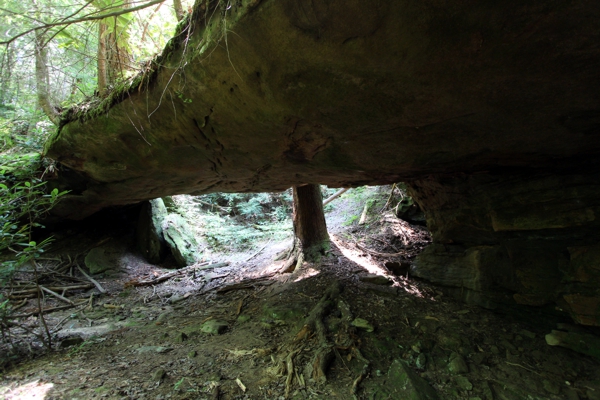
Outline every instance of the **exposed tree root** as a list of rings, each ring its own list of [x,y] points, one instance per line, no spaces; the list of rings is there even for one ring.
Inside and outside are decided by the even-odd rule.
[[[304,248],[298,239],[296,238],[291,248],[281,253],[275,260],[287,259],[283,265],[279,270],[279,273],[291,273],[297,270],[303,265],[304,261],[315,262],[317,261],[326,254],[330,247],[330,242],[327,241],[318,245],[315,245],[310,248]]]
[[[351,394],[355,395],[362,380],[367,376],[369,363],[362,355],[355,344],[353,332],[354,328],[350,326],[351,316],[349,306],[338,298],[343,289],[339,282],[335,282],[326,291],[320,300],[312,309],[304,321],[302,328],[297,332],[292,341],[281,349],[279,357],[273,359],[275,365],[271,369],[277,376],[285,376],[285,397],[289,398],[293,388],[302,389],[308,384],[321,385],[326,382],[328,369],[335,358],[336,349],[350,350],[353,357],[363,362],[364,366],[358,378],[355,379],[351,389]],[[328,338],[328,331],[323,320],[335,309],[339,309],[342,315],[343,325],[340,329],[341,334],[333,341]],[[307,348],[313,349],[310,355],[305,353]]]

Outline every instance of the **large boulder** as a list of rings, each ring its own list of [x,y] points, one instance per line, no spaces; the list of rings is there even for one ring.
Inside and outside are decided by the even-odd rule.
[[[179,267],[183,267],[191,265],[197,262],[200,258],[199,245],[191,228],[184,218],[180,214],[172,213],[165,218],[162,225],[163,233],[165,239]]]
[[[491,171],[495,174],[516,173],[529,174],[537,169],[556,171],[586,165],[586,169],[599,169],[595,161],[600,153],[600,73],[600,29],[600,2],[559,0],[543,4],[465,1],[457,2],[390,0],[279,0],[273,1],[243,0],[227,8],[225,2],[201,2],[160,57],[132,81],[132,85],[117,90],[97,105],[71,109],[46,147],[46,154],[63,165],[57,184],[71,191],[53,211],[68,218],[81,218],[107,206],[129,204],[177,193],[241,192],[280,191],[297,184],[320,183],[336,187],[391,183],[440,173],[449,174]],[[206,4],[222,9],[207,12]]]

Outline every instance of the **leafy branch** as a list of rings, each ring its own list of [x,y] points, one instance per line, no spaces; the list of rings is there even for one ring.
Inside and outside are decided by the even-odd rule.
[[[41,24],[31,28],[12,36],[8,40],[0,41],[0,45],[8,45],[20,38],[28,34],[36,31],[42,29],[46,31],[49,29],[54,27],[70,25],[79,23],[104,19],[112,17],[117,17],[121,15],[141,10],[152,6],[156,4],[162,3],[166,0],[153,0],[149,2],[135,7],[122,9],[108,13],[103,12],[107,10],[99,10],[85,15],[79,18],[71,19],[67,17],[55,22],[41,22]],[[91,1],[70,16],[72,17],[77,14],[91,3]],[[7,9],[0,8],[1,11],[10,12]]]

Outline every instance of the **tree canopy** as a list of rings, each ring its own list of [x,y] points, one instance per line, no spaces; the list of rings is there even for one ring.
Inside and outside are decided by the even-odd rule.
[[[104,92],[119,81],[128,77],[146,61],[158,53],[170,38],[184,11],[191,6],[191,1],[169,0],[68,0],[6,0],[0,8],[0,108],[5,112],[12,112],[31,120],[42,111],[53,120],[52,114]]]

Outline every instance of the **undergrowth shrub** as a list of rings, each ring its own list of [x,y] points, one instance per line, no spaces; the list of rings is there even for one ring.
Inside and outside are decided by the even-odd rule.
[[[32,264],[49,246],[52,239],[48,238],[38,241],[33,240],[33,229],[44,228],[39,221],[47,213],[66,192],[60,193],[56,188],[48,194],[42,177],[45,163],[40,154],[42,139],[44,135],[43,129],[33,133],[15,126],[14,122],[0,117],[0,289],[10,285],[14,276],[21,267]],[[11,309],[9,301],[0,293],[0,329],[4,340],[6,331],[15,325],[10,322]]]

